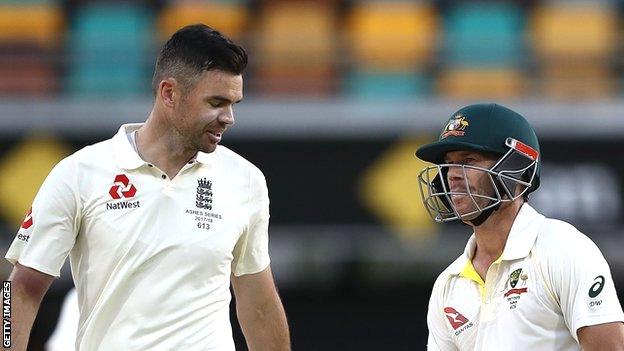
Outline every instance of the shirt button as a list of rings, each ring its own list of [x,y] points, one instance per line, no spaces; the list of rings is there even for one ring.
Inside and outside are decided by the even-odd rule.
[[[164,173],[161,177],[162,179],[166,179],[167,177]]]

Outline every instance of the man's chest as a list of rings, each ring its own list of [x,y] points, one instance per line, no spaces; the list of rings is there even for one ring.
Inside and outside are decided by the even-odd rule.
[[[128,260],[132,259],[145,260],[165,252],[172,258],[179,258],[181,262],[191,260],[199,260],[205,264],[216,264],[231,260],[232,250],[249,221],[248,189],[234,177],[229,178],[206,175],[186,175],[172,180],[158,179],[146,174],[120,174],[93,181],[92,190],[83,200],[79,239],[81,247],[102,260]]]
[[[528,257],[524,260],[506,261],[493,265],[488,272],[484,287],[472,280],[458,276],[451,279],[447,286],[443,313],[448,321],[447,328],[451,336],[460,349],[474,349],[480,345],[500,345],[499,342],[507,342],[535,335],[535,331],[545,327],[559,325],[562,320],[561,314],[537,267]]]

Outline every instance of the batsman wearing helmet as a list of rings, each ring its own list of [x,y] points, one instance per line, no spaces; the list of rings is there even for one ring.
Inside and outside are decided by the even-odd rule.
[[[590,239],[568,223],[543,216],[528,204],[529,194],[539,188],[541,160],[540,147],[534,130],[520,114],[497,104],[477,104],[462,108],[451,116],[440,135],[439,140],[420,147],[415,153],[420,159],[433,163],[418,175],[423,204],[437,223],[458,220],[472,227],[473,231],[463,254],[441,273],[435,282],[429,304],[427,320],[429,331],[428,350],[530,351],[624,350],[624,317],[608,265],[599,249]]]

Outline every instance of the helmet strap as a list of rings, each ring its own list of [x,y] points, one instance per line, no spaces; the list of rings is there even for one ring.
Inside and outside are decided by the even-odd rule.
[[[491,207],[481,212],[477,217],[470,221],[467,221],[473,226],[479,226],[483,223],[491,216],[493,212],[499,209],[501,204],[500,205],[500,201],[496,206]]]

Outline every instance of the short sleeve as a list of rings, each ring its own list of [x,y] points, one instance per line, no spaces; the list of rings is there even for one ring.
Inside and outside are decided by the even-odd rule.
[[[429,351],[456,351],[458,350],[451,337],[446,323],[448,323],[444,314],[443,303],[444,285],[440,277],[435,282],[429,303],[427,317],[428,334],[427,349]]]
[[[44,181],[33,202],[32,207],[20,228],[5,257],[9,261],[13,264],[18,263],[47,274],[58,277],[64,262],[74,245],[79,225],[79,199],[77,185],[76,165],[71,155],[57,164]]]
[[[269,203],[268,191],[264,175],[258,169],[253,168],[250,173],[249,212],[249,219],[248,224],[244,232],[239,239],[234,249],[234,255],[232,267],[233,272],[236,276],[257,273],[269,266],[270,260],[268,249]]]
[[[589,238],[575,230],[574,234],[570,233],[571,239],[567,245],[563,245],[564,250],[554,250],[555,254],[549,255],[549,274],[552,286],[559,301],[564,319],[572,336],[578,341],[577,332],[580,327],[620,321],[624,321],[624,315],[621,308],[608,264],[599,249]]]

